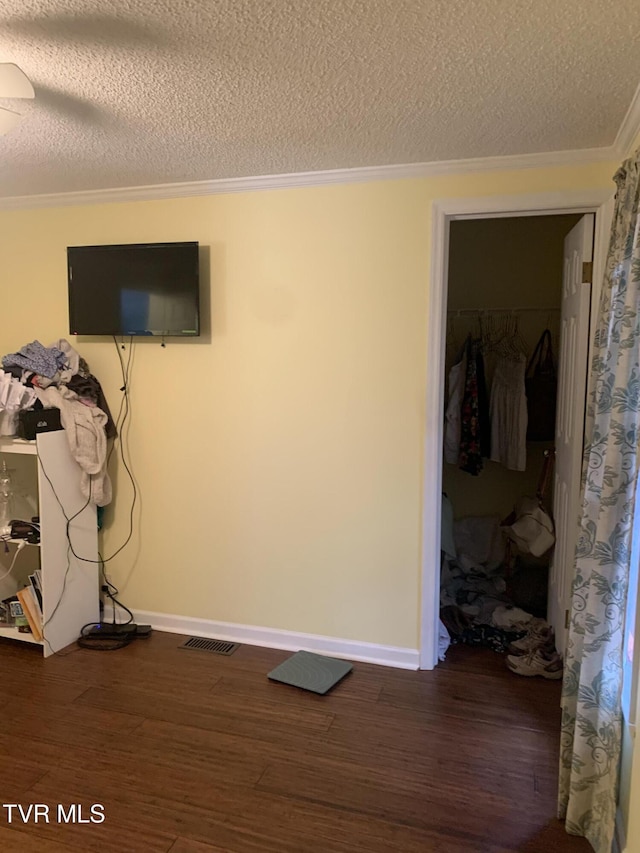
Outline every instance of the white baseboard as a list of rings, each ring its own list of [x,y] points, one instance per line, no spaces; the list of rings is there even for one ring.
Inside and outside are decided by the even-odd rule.
[[[616,813],[616,817],[614,837],[612,847],[612,853],[626,853],[626,829],[623,823],[622,815],[619,808]]]
[[[205,637],[291,651],[305,650],[345,659],[404,669],[417,670],[419,665],[419,653],[417,649],[389,646],[269,628],[144,611],[134,611],[136,623],[149,624],[157,631]]]

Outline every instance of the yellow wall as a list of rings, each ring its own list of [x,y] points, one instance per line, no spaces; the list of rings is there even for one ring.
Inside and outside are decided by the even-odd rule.
[[[141,497],[133,543],[108,566],[127,603],[134,608],[415,648],[419,637],[420,535],[425,399],[428,376],[426,330],[431,201],[438,198],[608,187],[616,164],[223,195],[187,199],[0,213],[0,240],[3,295],[2,352],[8,352],[35,338],[47,343],[67,332],[65,246],[79,244],[182,240],[198,240],[209,254],[210,296],[205,299],[204,335],[199,341],[159,343],[143,339],[136,346],[131,380],[132,420],[128,446]],[[80,338],[76,346],[102,381],[112,408],[117,411],[122,383],[114,343]],[[108,515],[103,551],[110,554],[126,536],[131,492],[125,476],[118,470],[116,503]]]

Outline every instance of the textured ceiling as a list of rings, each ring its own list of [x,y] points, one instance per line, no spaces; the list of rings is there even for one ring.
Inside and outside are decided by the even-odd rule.
[[[239,0],[4,0],[0,5],[0,61],[17,62],[33,81],[37,96],[24,123],[0,140],[0,196],[46,193],[330,169],[611,146],[640,80],[640,4],[635,0]]]

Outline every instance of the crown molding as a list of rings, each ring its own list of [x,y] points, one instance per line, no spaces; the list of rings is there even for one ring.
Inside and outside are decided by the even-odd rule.
[[[640,84],[636,91],[625,116],[620,126],[613,145],[613,149],[619,159],[625,159],[630,156],[633,152],[634,143],[640,135]]]
[[[427,178],[438,176],[477,173],[500,170],[504,171],[581,165],[619,159],[612,147],[596,148],[454,160],[304,172],[153,185],[0,198],[0,210],[12,210],[170,199],[233,193],[294,188],[315,187],[350,183]]]

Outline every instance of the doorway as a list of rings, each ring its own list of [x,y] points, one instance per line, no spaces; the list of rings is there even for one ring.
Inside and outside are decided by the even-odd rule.
[[[586,380],[594,214],[551,215],[453,220],[450,231],[445,358],[445,407],[440,618],[454,642],[486,646],[503,653],[527,626],[547,635],[553,626],[558,651],[562,653],[567,590],[566,562],[571,562],[575,540],[564,527],[579,512],[574,463],[580,469]],[[572,242],[581,243],[583,233],[586,282],[573,259]],[[563,430],[553,477],[556,420]],[[561,675],[558,657],[551,657],[554,678]],[[557,519],[555,550],[552,518]],[[574,273],[579,273],[580,283],[573,287]],[[562,401],[556,418],[556,396]],[[561,338],[565,352],[559,360]]]
[[[427,390],[427,413],[425,457],[425,487],[423,517],[423,579],[420,666],[428,670],[437,664],[440,591],[442,462],[445,372],[447,357],[449,258],[453,222],[468,220],[480,220],[512,217],[574,215],[592,212],[596,214],[595,234],[593,311],[599,300],[598,283],[602,278],[613,205],[612,192],[599,190],[588,193],[571,193],[537,196],[458,200],[434,204],[433,221],[432,268],[428,322],[429,360],[431,381]],[[463,306],[454,306],[460,311],[465,310]],[[583,364],[585,376],[588,367]]]

